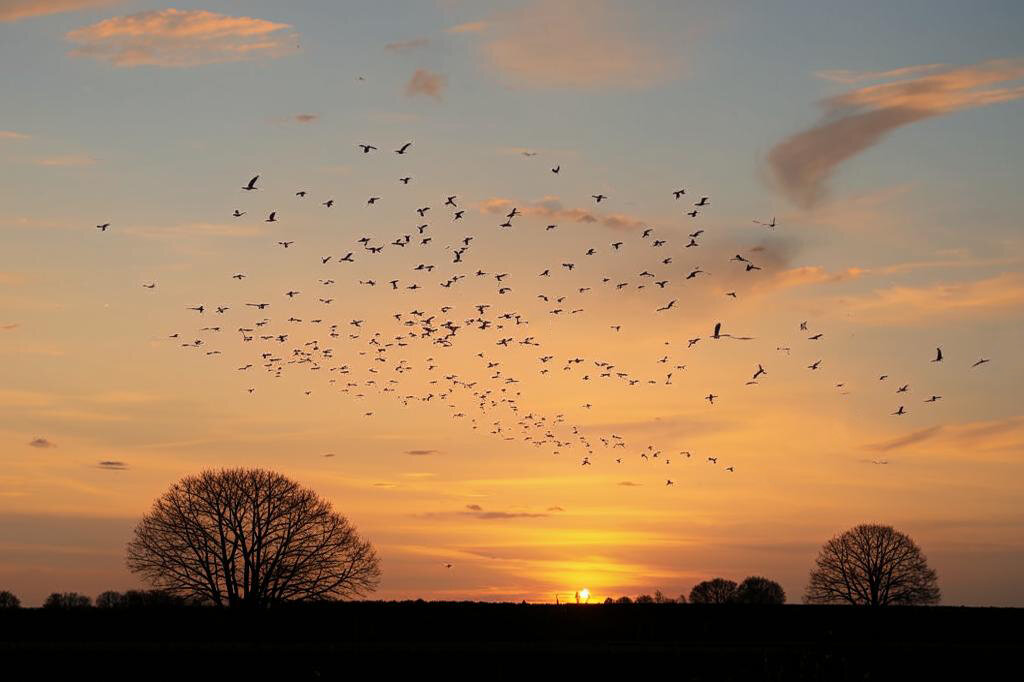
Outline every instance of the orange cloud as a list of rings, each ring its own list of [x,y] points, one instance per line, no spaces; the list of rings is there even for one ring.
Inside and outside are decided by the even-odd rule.
[[[774,182],[791,201],[804,208],[811,208],[825,197],[827,181],[840,164],[879,142],[889,131],[914,122],[960,110],[974,108],[1024,97],[1024,85],[992,87],[1024,78],[1024,59],[1000,59],[964,67],[952,68],[925,76],[865,87],[825,99],[822,103],[825,113],[823,121],[816,126],[785,139],[768,153],[768,162]],[[905,69],[886,73],[902,75]],[[919,70],[924,67],[908,67]]]
[[[846,84],[853,84],[866,81],[892,80],[898,78],[913,76],[935,70],[947,65],[937,63],[935,64],[917,65],[882,71],[829,70],[817,71],[815,75],[826,80]]]
[[[100,7],[116,4],[122,0],[0,0],[0,22],[11,22],[26,18]]]
[[[547,196],[539,201],[519,204],[510,199],[496,197],[485,200],[479,204],[481,212],[499,215],[503,215],[514,206],[524,215],[553,220],[564,220],[579,223],[599,223],[613,229],[628,231],[642,230],[649,225],[631,216],[619,213],[603,215],[593,213],[585,209],[564,207],[557,196]]]
[[[682,60],[672,53],[669,41],[653,38],[649,31],[642,39],[631,30],[631,20],[626,11],[616,11],[605,2],[577,0],[538,0],[502,16],[490,24],[490,40],[483,45],[483,52],[493,67],[513,84],[528,87],[597,89],[608,87],[641,88],[672,78],[682,70]],[[463,24],[461,32],[483,29],[473,24]]]
[[[901,324],[918,322],[924,319],[983,313],[1010,308],[1024,308],[1024,273],[1003,273],[991,278],[973,281],[952,283],[937,283],[921,287],[897,286],[877,290],[865,295],[844,298],[842,302],[845,310],[854,313],[862,322]]]
[[[146,65],[166,67],[186,67],[214,63],[241,61],[261,57],[279,57],[286,53],[293,36],[278,33],[291,27],[286,24],[248,17],[233,17],[202,10],[169,9],[143,12],[131,15],[115,17],[69,32],[65,38],[81,45],[70,53],[75,56],[91,57],[123,68]]]
[[[442,91],[447,84],[447,80],[444,75],[433,73],[424,69],[417,69],[406,86],[405,93],[410,96],[419,95],[427,95],[439,99]]]
[[[778,272],[768,281],[756,288],[776,290],[805,285],[828,283],[834,283],[856,279],[868,273],[869,270],[852,266],[836,272],[830,272],[820,266],[802,266],[783,270]]]
[[[29,139],[30,136],[26,134],[18,133],[14,131],[10,131],[0,130],[0,140],[18,140]]]
[[[486,22],[482,21],[477,21],[475,22],[468,22],[456,25],[446,29],[446,33],[455,34],[479,32],[484,30],[490,25]]]

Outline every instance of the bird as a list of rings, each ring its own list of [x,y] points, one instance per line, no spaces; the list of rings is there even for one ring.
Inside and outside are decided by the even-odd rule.
[[[412,142],[408,142],[404,144],[398,149],[394,151],[397,154],[405,154],[409,147],[411,146]]]
[[[812,370],[816,370],[820,367],[822,360],[818,360],[807,367]]]
[[[709,395],[705,397],[706,401],[707,399],[712,406],[714,403],[714,399],[718,397],[720,397],[716,395],[711,393],[709,393]]]
[[[674,198],[678,200],[679,199],[686,193],[684,189],[680,188],[682,189],[672,191]]]
[[[708,199],[710,199],[708,197],[704,196],[702,196],[700,200],[700,201],[695,203],[694,206],[705,206],[709,205]]]
[[[377,150],[377,147],[371,145],[365,144],[358,144],[357,146],[362,148],[364,154],[368,153],[372,150]]]
[[[232,214],[233,217],[237,218],[242,216],[246,214],[246,212],[244,212],[240,211],[236,208]]]
[[[900,405],[898,409],[895,412],[891,413],[893,417],[894,416],[901,416],[906,414],[905,410],[903,405]]]
[[[758,367],[752,378],[752,380],[756,380],[759,376],[766,373],[761,364],[758,364]]]
[[[936,350],[936,357],[930,362],[940,362],[943,360],[943,356],[942,352],[941,347],[937,347]]]
[[[675,304],[676,303],[676,299],[674,299],[670,301],[665,305],[657,309],[658,312],[668,310],[672,308]]]
[[[398,179],[400,182],[407,185],[411,180],[413,178],[409,177],[403,177]]]
[[[943,396],[932,395],[932,396],[924,401],[924,402],[928,403],[931,402],[935,402],[941,399],[942,397]]]
[[[104,232],[110,227],[110,223],[103,223],[105,224],[97,225],[96,228],[98,229],[102,232]]]
[[[276,217],[276,211],[272,212],[271,212],[265,222],[277,222]]]
[[[258,189],[255,185],[260,176],[257,175],[250,179],[247,185],[241,188],[246,191],[250,191]]]
[[[990,359],[982,358],[971,365],[972,369],[981,365],[987,363],[991,361]]]
[[[596,195],[591,195],[595,200],[596,203],[600,203],[603,200],[607,198],[607,196],[602,194],[598,194]]]
[[[558,174],[560,171],[560,165],[554,166],[556,167],[551,168],[551,172],[555,174]]]
[[[287,241],[282,241],[276,242],[284,248],[287,249],[290,245],[294,243],[294,241],[291,240]]]

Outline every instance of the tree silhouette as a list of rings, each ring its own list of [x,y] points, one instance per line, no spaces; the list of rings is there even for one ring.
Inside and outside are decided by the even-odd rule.
[[[692,587],[689,597],[689,602],[695,604],[722,604],[732,602],[735,597],[737,585],[734,581],[719,578],[715,578],[708,581],[703,581]]]
[[[925,605],[938,603],[941,597],[935,571],[928,567],[926,558],[911,538],[889,526],[862,524],[831,539],[821,549],[811,572],[805,598],[806,603],[844,603],[875,606],[892,605]]]
[[[19,608],[21,604],[19,598],[11,592],[5,590],[0,592],[0,609],[14,609]]]
[[[786,598],[785,591],[779,583],[760,576],[750,576],[740,583],[736,590],[735,599],[736,603],[751,604],[784,604]]]
[[[656,602],[651,595],[643,594],[636,597],[633,601],[633,603],[638,604],[648,604]]]
[[[80,594],[76,592],[56,592],[50,594],[43,603],[43,608],[54,609],[72,609],[87,608],[92,606],[91,600],[88,596]]]
[[[285,601],[325,601],[361,595],[376,589],[380,574],[378,560],[370,542],[363,540],[345,517],[335,512],[329,502],[278,473],[260,469],[226,469],[185,477],[159,498],[137,526],[127,549],[127,566],[166,593],[223,606],[265,607]]]

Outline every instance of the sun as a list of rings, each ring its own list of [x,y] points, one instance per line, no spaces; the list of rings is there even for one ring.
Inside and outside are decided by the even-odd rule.
[[[588,588],[582,588],[579,593],[579,597],[583,602],[587,602],[590,597],[590,592]]]

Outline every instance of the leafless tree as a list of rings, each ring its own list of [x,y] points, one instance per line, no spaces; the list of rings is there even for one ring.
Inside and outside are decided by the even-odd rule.
[[[935,571],[927,565],[926,558],[911,538],[889,526],[862,524],[831,539],[822,547],[811,574],[804,600],[809,603],[844,603],[875,606],[890,605],[919,605],[936,604],[941,600]]]
[[[359,596],[376,589],[380,574],[377,556],[370,542],[363,540],[345,517],[335,512],[329,502],[278,473],[259,469],[226,469],[185,477],[159,498],[137,526],[127,549],[127,566],[167,593],[220,605],[263,607],[286,601],[323,601]]]
[[[708,581],[703,581],[692,587],[689,597],[689,602],[695,604],[720,604],[731,603],[735,599],[737,584],[733,581],[721,578],[715,578]]]

